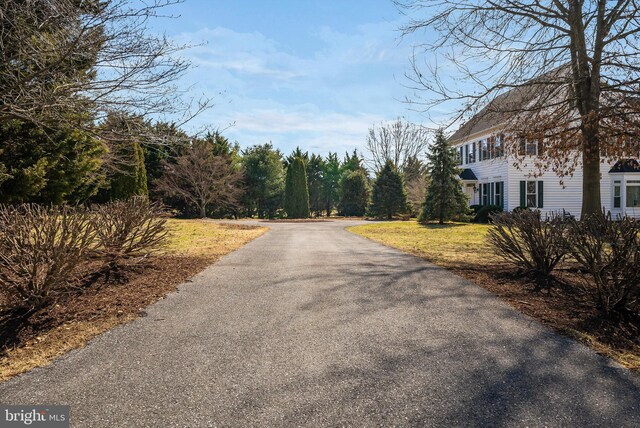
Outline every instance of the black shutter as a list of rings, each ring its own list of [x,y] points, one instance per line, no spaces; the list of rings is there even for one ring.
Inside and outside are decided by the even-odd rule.
[[[538,181],[538,204],[537,208],[542,208],[544,207],[543,200],[544,200],[543,193],[543,181]]]
[[[520,207],[522,208],[526,208],[526,181],[520,181]]]

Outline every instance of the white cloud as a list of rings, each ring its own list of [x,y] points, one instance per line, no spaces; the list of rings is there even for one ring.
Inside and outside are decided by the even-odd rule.
[[[207,41],[187,51],[188,57],[199,67],[188,75],[188,81],[210,93],[224,90],[230,102],[226,101],[204,115],[196,123],[224,128],[229,123],[236,124],[226,131],[229,137],[238,140],[243,147],[254,144],[261,144],[271,140],[285,152],[298,145],[308,150],[325,154],[329,151],[343,152],[363,145],[368,128],[374,123],[406,114],[405,106],[397,100],[404,98],[402,85],[396,80],[408,63],[409,46],[398,46],[396,42],[395,23],[383,22],[360,26],[351,34],[337,32],[327,26],[313,34],[320,46],[313,51],[294,54],[286,46],[257,32],[243,33],[220,27],[181,35],[178,40],[183,43]]]

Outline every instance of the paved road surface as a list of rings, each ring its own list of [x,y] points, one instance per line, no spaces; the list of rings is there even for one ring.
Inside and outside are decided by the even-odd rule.
[[[75,427],[259,426],[640,426],[640,377],[618,367],[579,344],[555,334],[465,280],[421,260],[345,232],[345,222],[297,224],[274,224],[267,234],[219,261],[171,296],[148,309],[148,316],[100,336],[82,350],[74,351],[47,368],[38,369],[0,385],[0,403],[70,403]]]

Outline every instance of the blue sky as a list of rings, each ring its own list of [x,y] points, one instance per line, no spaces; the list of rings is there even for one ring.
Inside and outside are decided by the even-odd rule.
[[[192,96],[203,94],[214,98],[215,106],[188,126],[194,131],[204,124],[225,129],[225,135],[245,147],[270,141],[287,154],[297,146],[313,152],[325,154],[330,151],[344,152],[364,145],[368,128],[378,122],[402,116],[419,124],[424,119],[401,101],[409,92],[404,74],[408,70],[411,45],[409,40],[400,41],[397,29],[403,19],[390,0],[244,0],[237,1],[187,0],[169,10],[180,18],[155,22],[156,26],[177,42],[199,44],[183,53],[196,67],[187,73],[180,85],[191,85]]]

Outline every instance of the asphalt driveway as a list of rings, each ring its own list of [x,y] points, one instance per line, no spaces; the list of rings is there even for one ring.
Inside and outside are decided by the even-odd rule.
[[[346,221],[321,223],[272,223],[270,232],[219,261],[169,297],[148,308],[148,316],[99,336],[83,349],[69,353],[51,365],[0,384],[0,402],[7,404],[70,404],[73,424],[81,427],[332,426],[640,426],[640,378],[574,341],[559,336],[463,279],[419,259],[345,232]]]

